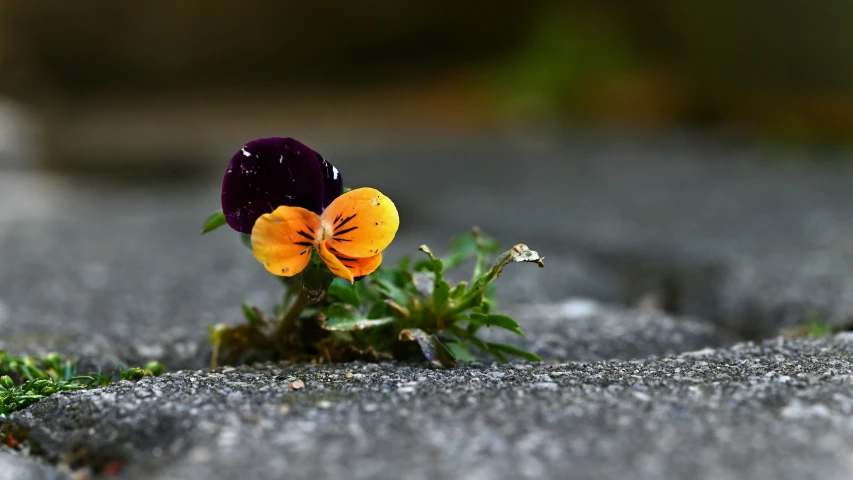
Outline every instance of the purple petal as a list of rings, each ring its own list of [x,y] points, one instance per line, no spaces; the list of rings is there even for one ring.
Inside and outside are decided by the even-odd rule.
[[[322,157],[319,153],[315,152],[320,162],[321,168],[324,178],[324,195],[323,206],[324,210],[334,199],[343,194],[343,181],[340,172],[332,165]]]
[[[228,225],[237,231],[250,234],[257,218],[283,205],[302,207],[319,214],[328,203],[343,192],[339,173],[316,152],[294,139],[274,137],[251,141],[233,156],[224,175],[222,187],[222,208]],[[329,185],[328,194],[325,185]]]

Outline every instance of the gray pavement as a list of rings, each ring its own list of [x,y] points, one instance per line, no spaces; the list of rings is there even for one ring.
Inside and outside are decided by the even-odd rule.
[[[623,362],[580,362],[541,366],[518,364],[479,364],[447,370],[395,363],[323,365],[266,364],[208,371],[183,371],[72,395],[56,395],[12,416],[12,421],[26,428],[50,461],[89,457],[93,465],[124,463],[127,478],[199,479],[222,478],[613,478],[628,479],[849,478],[853,437],[850,353],[853,343],[847,334],[824,341],[770,341],[761,345],[743,344],[727,349],[707,349],[664,358]],[[293,390],[293,381],[302,380],[304,388]]]

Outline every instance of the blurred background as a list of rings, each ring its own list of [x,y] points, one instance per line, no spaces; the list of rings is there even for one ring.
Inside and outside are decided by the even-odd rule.
[[[658,0],[580,0],[479,3],[437,0],[339,2],[158,0],[143,3],[0,0],[0,162],[34,162],[58,168],[156,170],[194,169],[253,138],[268,135],[294,136],[312,144],[336,142],[353,149],[392,136],[471,133],[516,128],[549,128],[714,129],[782,145],[850,145],[853,140],[853,3],[848,0]]]
[[[635,307],[651,297],[658,309],[715,320],[749,339],[776,333],[778,326],[821,317],[843,328],[853,323],[853,205],[851,148],[853,141],[853,0],[533,0],[525,2],[463,2],[455,0],[274,1],[151,0],[146,2],[0,0],[0,329],[6,337],[48,332],[88,336],[96,330],[111,340],[131,337],[143,354],[162,337],[169,349],[181,335],[197,341],[206,324],[239,321],[242,300],[267,308],[278,299],[279,287],[227,231],[198,238],[201,221],[219,205],[219,182],[230,156],[249,140],[270,136],[292,136],[317,150],[339,168],[348,187],[373,186],[394,199],[404,222],[387,255],[390,261],[427,242],[439,252],[451,236],[478,225],[506,246],[524,241],[547,256],[547,269],[520,269],[499,285],[505,304],[558,301],[577,295]]]

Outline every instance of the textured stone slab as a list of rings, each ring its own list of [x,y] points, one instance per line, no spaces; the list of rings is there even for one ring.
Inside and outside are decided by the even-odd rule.
[[[59,461],[82,449],[102,462],[129,462],[124,470],[133,478],[474,478],[564,478],[570,472],[578,478],[677,479],[753,478],[758,479],[847,478],[851,467],[853,397],[851,393],[853,341],[846,335],[823,340],[771,341],[759,345],[741,344],[728,349],[709,349],[652,360],[585,362],[540,366],[483,364],[441,371],[416,365],[384,364],[302,365],[274,364],[222,369],[213,372],[185,371],[93,391],[57,395],[11,417],[16,425],[24,426],[49,458]]]
[[[536,353],[546,362],[591,361],[615,359],[626,360],[668,355],[720,346],[734,342],[733,336],[709,323],[690,318],[674,317],[657,312],[622,308],[606,305],[587,299],[569,299],[563,302],[509,306],[506,312],[522,324],[526,336],[522,337],[499,329],[483,332],[488,339],[515,345]]]

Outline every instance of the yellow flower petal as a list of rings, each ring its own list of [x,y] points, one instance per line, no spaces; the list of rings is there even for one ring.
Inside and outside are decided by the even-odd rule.
[[[262,215],[256,222],[252,231],[252,249],[256,259],[262,263],[268,271],[276,275],[289,277],[297,274],[304,270],[310,259],[316,233],[320,231],[321,225],[321,220],[319,216],[310,211],[300,207],[281,206],[271,213]]]
[[[399,226],[399,215],[392,201],[376,189],[368,188],[358,188],[340,196],[331,203],[323,213],[322,217],[331,235],[325,239],[329,243],[329,247],[348,257],[363,258],[375,256],[387,247],[393,239]]]

